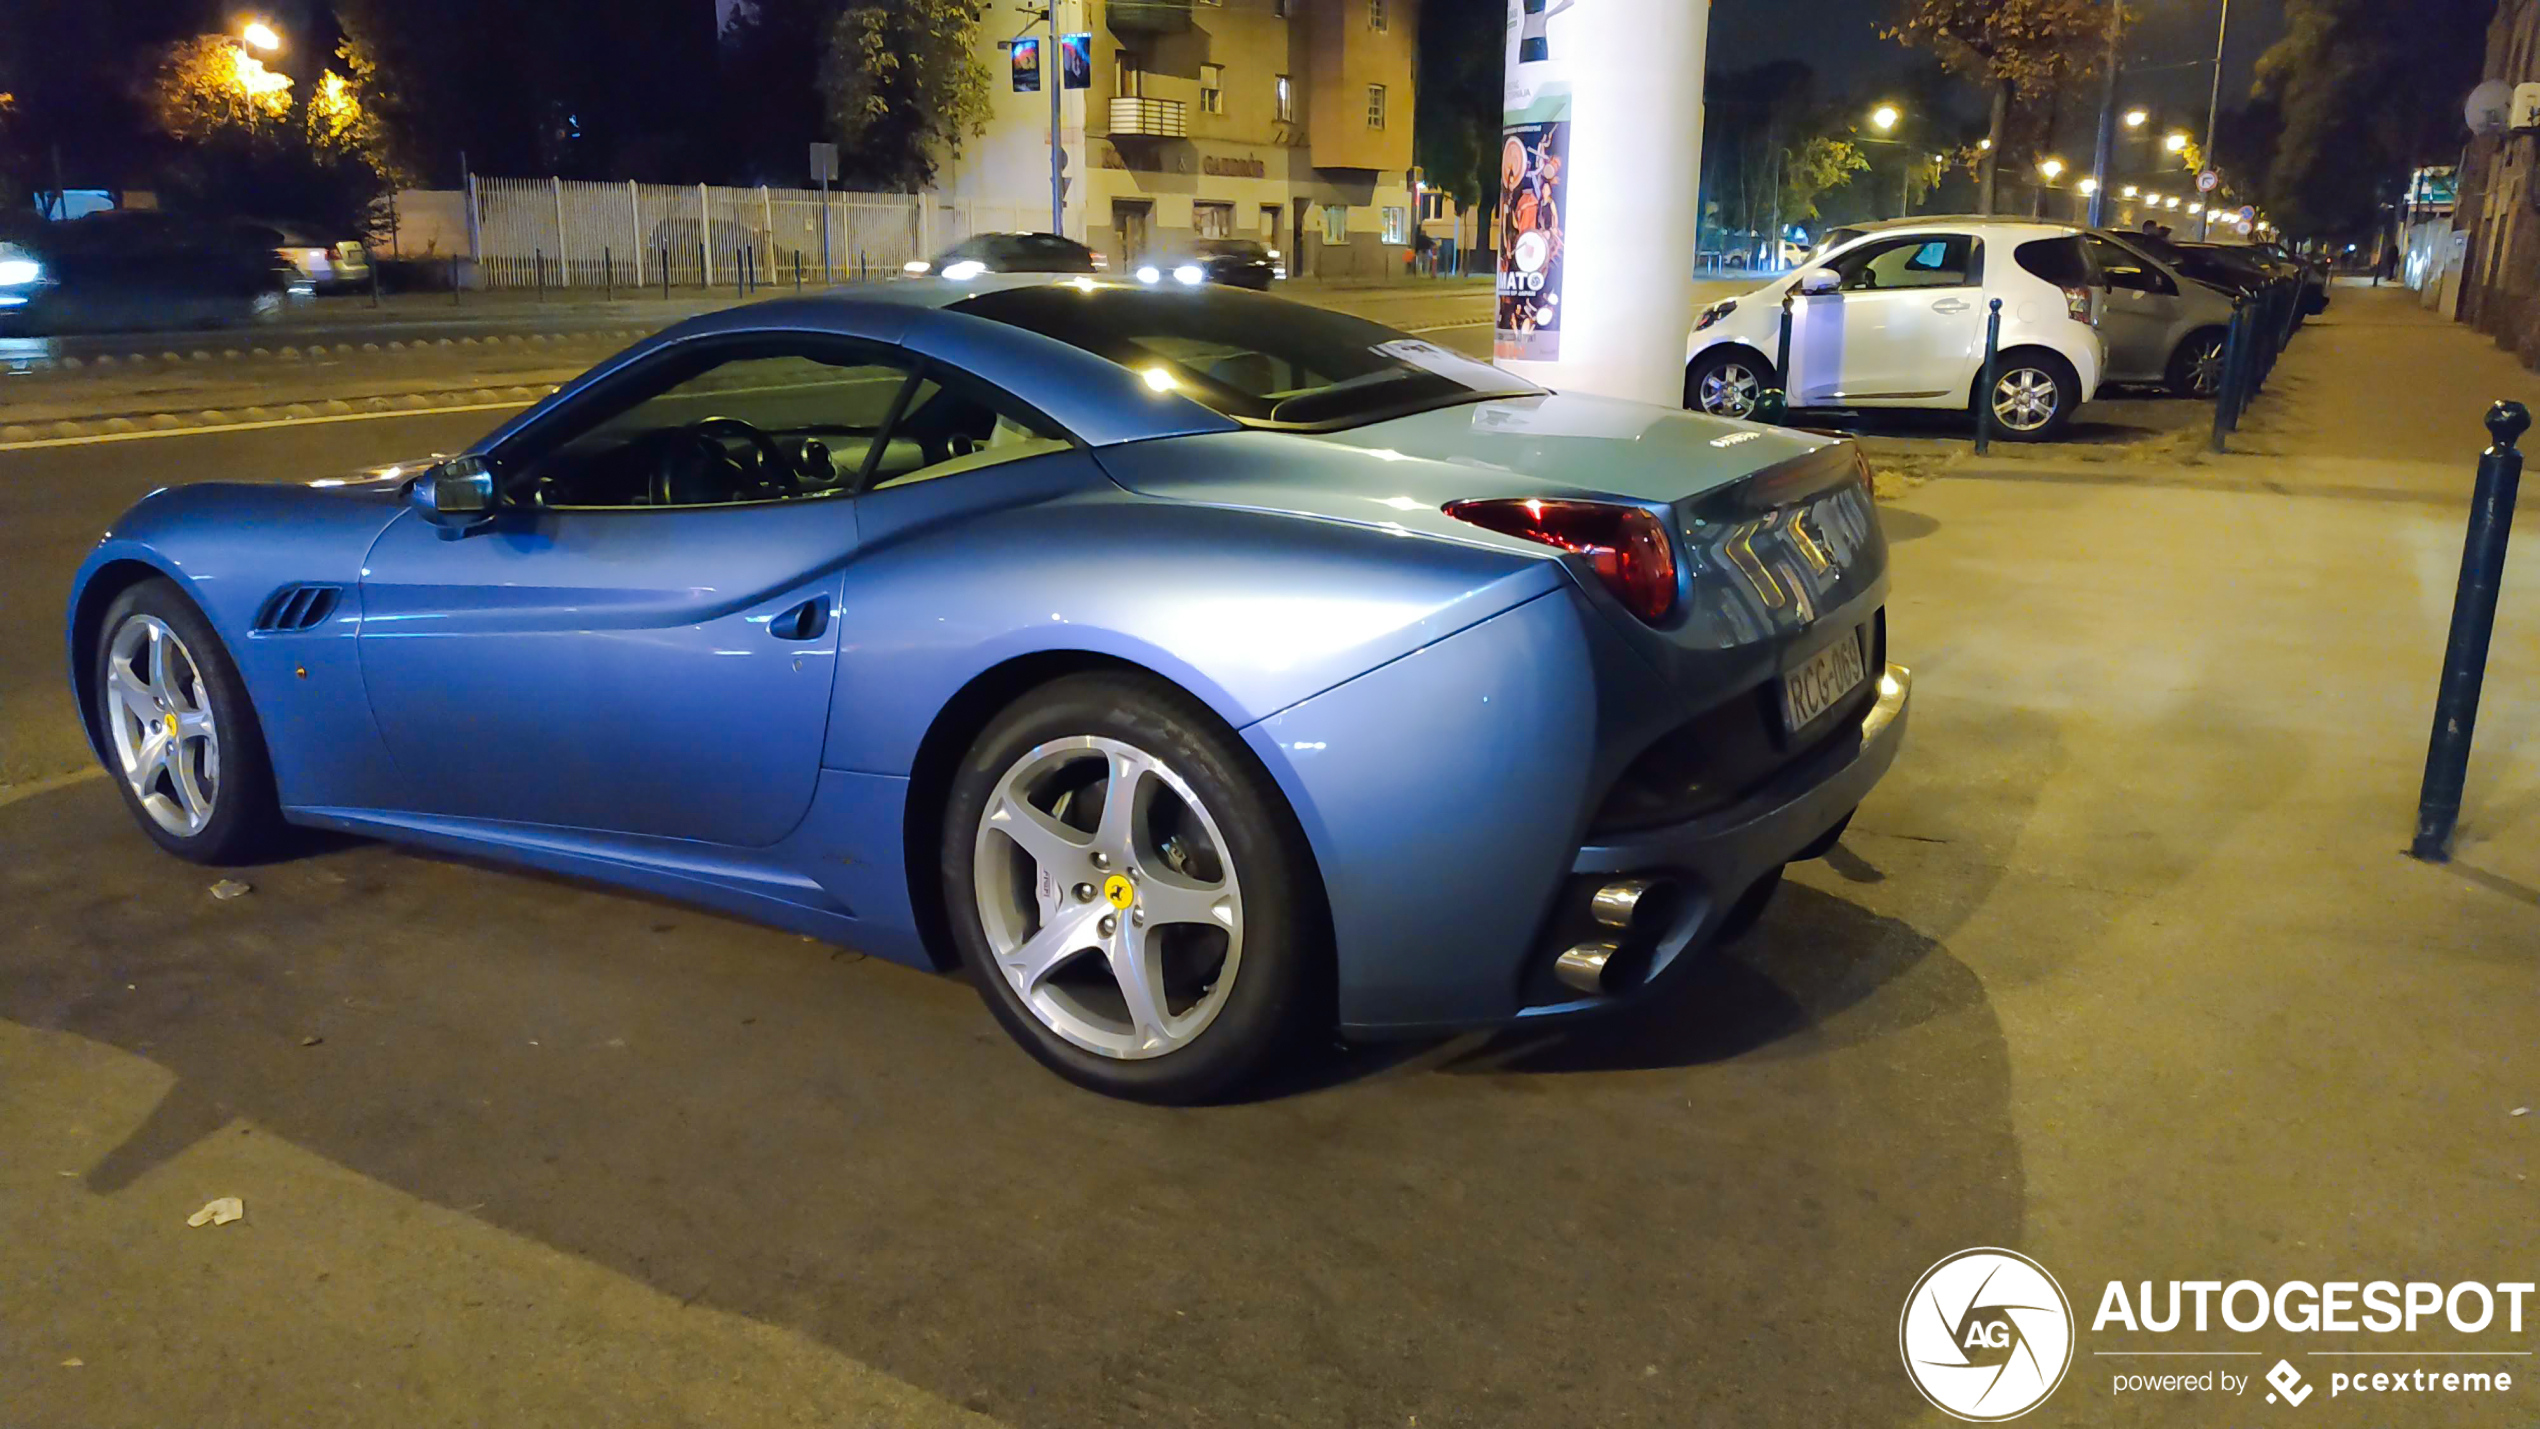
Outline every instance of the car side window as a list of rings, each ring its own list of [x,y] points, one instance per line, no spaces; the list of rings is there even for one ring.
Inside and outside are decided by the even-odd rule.
[[[853,491],[911,375],[907,363],[862,347],[779,343],[691,355],[672,352],[639,373],[588,416],[557,415],[568,426],[535,442],[507,479],[519,499],[548,508],[681,508],[824,498]]]
[[[1875,291],[1968,286],[1973,280],[1975,240],[1965,235],[1920,235],[1862,245],[1836,259],[1832,265],[1842,278],[1843,291]]]
[[[869,488],[893,487],[964,473],[1071,448],[1070,440],[1054,424],[1003,394],[934,369],[921,377],[879,449]]]
[[[2110,286],[2117,289],[2167,295],[2176,293],[2176,287],[2164,274],[2124,246],[2102,238],[2092,237],[2089,242],[2092,259]]]

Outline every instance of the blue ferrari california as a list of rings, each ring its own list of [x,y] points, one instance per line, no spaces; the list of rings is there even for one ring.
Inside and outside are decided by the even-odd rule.
[[[1351,317],[1224,288],[1164,290],[1079,277],[910,283],[743,307],[681,324],[607,361],[454,458],[301,484],[198,484],[155,491],[119,520],[78,572],[68,611],[69,666],[94,746],[144,833],[178,856],[213,864],[269,855],[291,824],[343,830],[613,882],[716,907],[931,969],[963,964],[996,1018],[1050,1068],[1107,1093],[1165,1101],[1220,1096],[1309,1029],[1373,1036],[1497,1025],[1629,1005],[1759,912],[1789,861],[1823,855],[1900,746],[1909,677],[1886,660],[1886,548],[1861,459],[1846,443],[1543,389],[1414,337]]]

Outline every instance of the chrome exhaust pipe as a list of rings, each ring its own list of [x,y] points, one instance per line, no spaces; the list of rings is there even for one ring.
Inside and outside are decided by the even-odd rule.
[[[1599,924],[1620,930],[1628,930],[1641,908],[1651,895],[1667,886],[1662,880],[1626,878],[1601,886],[1592,897],[1591,912]]]
[[[1604,995],[1603,979],[1606,967],[1619,951],[1616,944],[1598,942],[1577,944],[1559,954],[1553,969],[1558,980],[1575,991],[1592,996]]]

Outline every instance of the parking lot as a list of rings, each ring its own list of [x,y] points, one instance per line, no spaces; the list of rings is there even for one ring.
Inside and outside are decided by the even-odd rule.
[[[1766,918],[1661,1010],[1568,1031],[1320,1051],[1240,1105],[1161,1111],[1078,1093],[1009,1045],[966,984],[680,906],[347,840],[241,874],[236,898],[139,836],[85,749],[60,672],[58,605],[86,544],[141,491],[191,478],[300,479],[459,445],[505,414],[453,403],[271,418],[98,443],[87,421],[217,407],[165,373],[45,373],[5,390],[72,405],[0,453],[0,908],[0,1422],[34,1424],[1888,1425],[1945,1423],[1897,1370],[1897,1312],[1924,1267],[1961,1247],[2017,1246],[2052,1269],[2083,1313],[2108,1280],[2528,1279],[2540,1076],[2530,1024],[2540,905],[2540,535],[2526,519],[2507,588],[2456,863],[2404,859],[2485,400],[2540,400],[2540,379],[2398,294],[2348,288],[2290,352],[2234,457],[2195,455],[2198,404],[2135,398],[2095,404],[2067,448],[1963,456],[1963,432],[1878,425],[1867,444],[1894,467],[1892,653],[1918,675],[1907,753],[1828,860],[1799,867]],[[2109,1354],[2163,1347],[2108,1335],[2086,1341],[2053,1423],[2176,1424],[2176,1403],[2112,1390]],[[1475,351],[1478,292],[1332,298]],[[536,388],[597,344],[501,347],[500,384]],[[473,390],[497,379],[434,347],[411,367]],[[359,344],[293,400],[374,380]],[[2406,1422],[2369,1402],[2313,1400],[2320,1424]],[[187,1216],[222,1195],[243,1201],[242,1221],[189,1229]],[[2246,1366],[2319,1346],[2252,1336]]]

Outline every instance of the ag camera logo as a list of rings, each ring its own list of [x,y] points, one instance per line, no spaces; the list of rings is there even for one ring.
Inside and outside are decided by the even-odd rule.
[[[1998,1422],[2020,1417],[2049,1397],[2070,1368],[2074,1350],[2074,1316],[2061,1287],[2040,1264],[2016,1252],[1998,1248],[1974,1248],[1951,1255],[1926,1270],[1908,1295],[1899,1323],[1900,1352],[1911,1382],[1931,1404],[1954,1417],[1972,1422]]]

